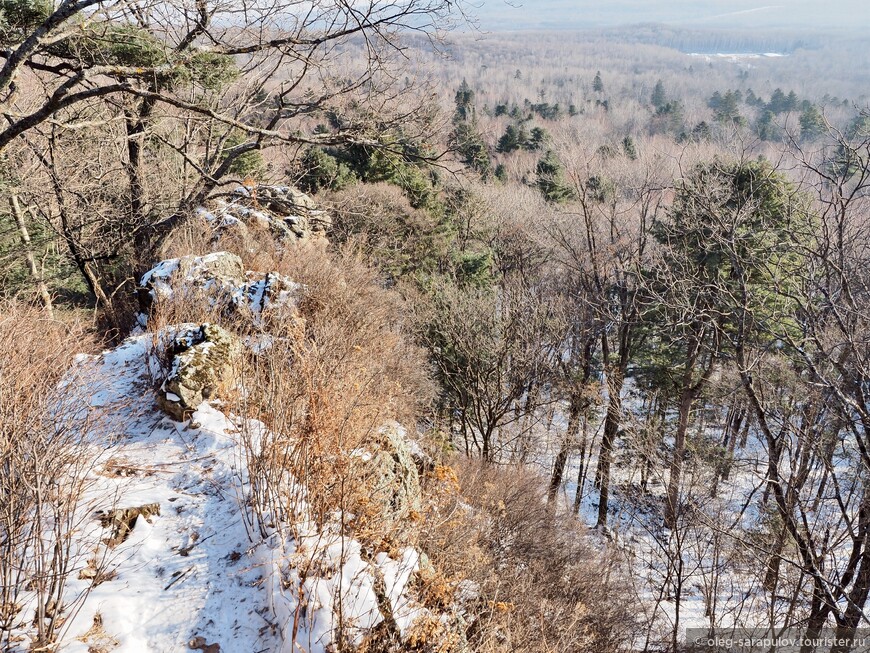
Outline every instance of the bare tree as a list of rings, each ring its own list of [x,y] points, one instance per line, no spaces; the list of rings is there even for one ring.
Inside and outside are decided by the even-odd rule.
[[[6,12],[0,30],[0,116],[0,151],[6,151],[26,135],[35,154],[56,166],[69,146],[76,155],[81,153],[70,133],[87,128],[101,134],[101,160],[111,151],[125,190],[115,211],[124,214],[126,231],[140,251],[148,248],[193,211],[229,177],[238,179],[246,156],[273,146],[356,144],[367,147],[389,147],[431,126],[433,108],[417,90],[417,80],[398,73],[408,59],[407,36],[414,33],[435,42],[464,15],[461,3],[444,0],[406,0],[365,2],[280,0],[264,3],[140,1],[66,0],[56,5],[34,1],[21,2],[18,10]],[[171,162],[172,172],[154,170],[154,163]],[[47,158],[48,138],[59,152]],[[176,180],[167,186],[153,183],[161,177]],[[72,253],[81,269],[82,256]],[[100,284],[88,279],[93,291]],[[315,131],[316,124],[330,127]]]

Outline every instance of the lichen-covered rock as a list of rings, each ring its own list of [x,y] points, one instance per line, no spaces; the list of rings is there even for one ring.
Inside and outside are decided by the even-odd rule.
[[[215,252],[202,256],[189,256],[161,261],[141,278],[138,290],[138,296],[141,313],[147,315],[156,299],[168,300],[178,293],[183,294],[197,291],[217,300],[230,300],[236,290],[246,283],[247,279],[243,263],[237,255],[227,252]]]
[[[416,464],[404,430],[399,424],[390,424],[381,429],[372,443],[353,457],[354,463],[360,477],[364,479],[369,510],[383,523],[388,524],[415,517],[421,510],[421,487]]]
[[[149,313],[155,301],[187,301],[195,295],[208,300],[212,306],[218,306],[227,317],[241,317],[248,320],[255,326],[263,326],[267,314],[275,312],[282,308],[289,310],[279,312],[282,319],[293,319],[297,300],[301,290],[300,285],[277,273],[246,272],[239,256],[226,252],[217,252],[203,256],[190,256],[162,261],[143,276],[139,286],[140,324],[145,325]]]
[[[174,337],[168,352],[172,361],[171,371],[161,386],[157,401],[165,412],[177,421],[183,421],[205,400],[211,397],[226,380],[234,358],[240,353],[241,347],[239,340],[219,326],[207,323],[200,326],[182,331]]]
[[[331,217],[326,211],[320,210],[310,196],[290,186],[278,186],[260,185],[239,187],[230,199],[217,199],[212,201],[208,207],[202,207],[197,213],[209,222],[217,232],[232,231],[246,232],[250,228],[269,231],[277,240],[284,242],[319,243],[325,244],[325,235],[332,223]]]

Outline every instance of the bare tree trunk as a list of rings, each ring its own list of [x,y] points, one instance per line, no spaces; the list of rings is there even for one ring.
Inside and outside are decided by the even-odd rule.
[[[741,406],[737,411],[731,423],[727,445],[727,454],[726,462],[723,468],[721,476],[721,480],[729,480],[732,466],[735,448],[736,444],[746,417],[747,410]]]
[[[570,401],[568,426],[559,451],[556,457],[549,487],[548,501],[552,502],[555,498],[563,480],[565,468],[570,451],[574,443],[578,431],[584,405],[582,390],[575,390],[572,394]]]
[[[573,508],[575,514],[579,513],[581,505],[583,494],[582,495],[587,469],[586,463],[587,459],[587,438],[588,420],[585,415],[582,419],[582,439],[580,449],[580,462],[577,477],[577,482],[574,500],[574,504]],[[590,443],[588,448],[591,453],[592,443]]]
[[[612,452],[616,435],[620,426],[622,409],[621,394],[624,379],[622,369],[614,369],[612,375],[608,380],[608,406],[602,439],[596,476],[599,482],[600,491],[597,522],[596,526],[607,526]]]
[[[124,110],[128,159],[125,165],[129,184],[129,199],[131,216],[136,229],[144,228],[146,213],[146,208],[145,188],[142,176],[142,156],[147,122],[152,115],[156,102],[153,98],[147,98],[142,101],[137,110],[129,109]]]
[[[838,623],[836,635],[837,640],[843,640],[849,643],[845,646],[836,646],[831,649],[833,653],[847,653],[853,649],[852,641],[855,637],[858,626],[863,616],[864,606],[870,593],[870,540],[870,496],[870,487],[865,487],[864,495],[858,517],[858,538],[863,541],[855,544],[855,548],[862,550],[860,562],[853,586],[848,595],[848,603],[845,609],[842,622]]]
[[[22,243],[25,259],[27,263],[29,271],[36,285],[37,291],[50,318],[53,318],[53,311],[52,300],[44,280],[42,272],[36,263],[29,234],[27,228],[23,210],[22,210],[18,196],[15,194],[11,194],[9,199],[11,208]]]
[[[667,528],[674,528],[677,519],[679,495],[683,460],[690,414],[694,398],[695,392],[692,386],[689,371],[683,385],[680,397],[677,428],[675,433],[674,448],[671,462],[665,509],[664,524]]]

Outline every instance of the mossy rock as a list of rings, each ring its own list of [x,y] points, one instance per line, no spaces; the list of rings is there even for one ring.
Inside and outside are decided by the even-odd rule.
[[[374,517],[388,528],[392,525],[400,523],[419,514],[421,510],[422,496],[417,466],[403,428],[396,423],[382,428],[372,442],[365,447],[366,451],[353,458],[354,476],[362,479],[366,487],[366,496],[369,512],[375,511]]]
[[[187,330],[177,335],[174,339],[169,352],[172,357],[172,369],[160,389],[157,402],[167,414],[177,421],[184,421],[204,401],[214,396],[217,390],[225,383],[233,361],[241,353],[241,345],[237,338],[219,326],[206,323],[195,329]]]

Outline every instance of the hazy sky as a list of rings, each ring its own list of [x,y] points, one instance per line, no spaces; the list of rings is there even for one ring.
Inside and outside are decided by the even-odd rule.
[[[649,22],[658,22],[689,27],[782,27],[866,29],[870,26],[870,0],[772,0],[768,1],[727,0],[469,0],[479,8],[472,11],[480,17],[484,29],[501,29],[572,28]]]

